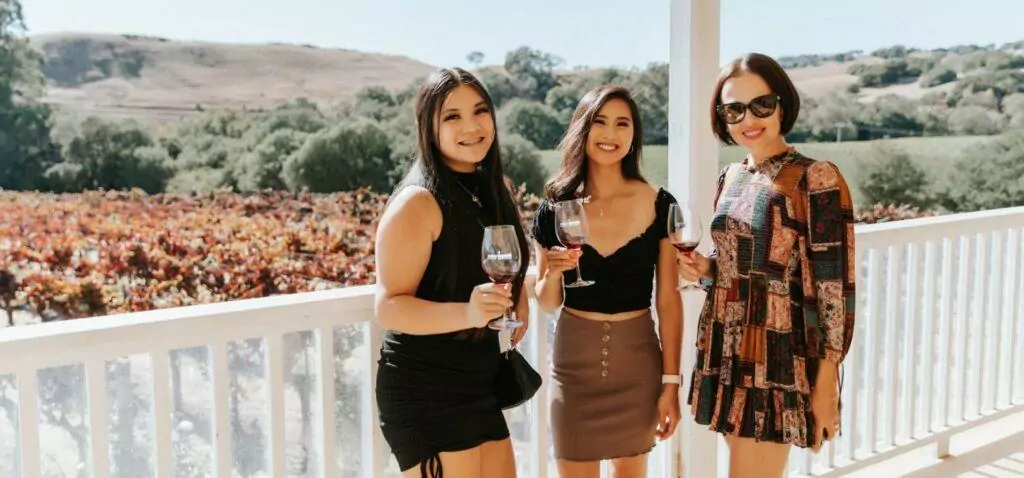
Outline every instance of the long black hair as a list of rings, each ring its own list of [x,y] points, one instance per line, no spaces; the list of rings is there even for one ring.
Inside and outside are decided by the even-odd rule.
[[[447,238],[442,245],[445,256],[450,259],[441,265],[437,287],[451,294],[458,293],[457,272],[466,260],[480,264],[480,244],[464,244],[454,216],[456,209],[470,210],[474,207],[463,194],[458,194],[459,189],[455,173],[445,162],[438,141],[438,125],[442,106],[453,90],[462,85],[468,86],[477,91],[492,114],[492,120],[496,116],[493,101],[480,81],[472,74],[460,68],[447,68],[436,71],[420,88],[415,99],[415,114],[418,136],[415,161],[411,169],[395,190],[412,185],[420,186],[431,192],[440,206],[443,222],[441,236]],[[487,196],[485,204],[492,205],[495,224],[513,225],[517,235],[522,259],[519,271],[513,285],[513,301],[517,304],[529,264],[530,250],[515,201],[505,174],[500,152],[497,129],[495,124],[494,140],[484,158],[477,166],[477,173],[483,178],[479,194]]]
[[[611,99],[619,99],[625,102],[630,110],[634,127],[631,150],[621,159],[622,176],[647,183],[641,172],[639,163],[642,156],[643,130],[639,109],[631,94],[626,88],[619,86],[605,86],[593,89],[583,96],[574,112],[567,131],[558,145],[563,157],[562,166],[546,186],[546,195],[549,200],[555,202],[577,198],[587,177],[588,165],[586,146],[593,122],[601,108]]]

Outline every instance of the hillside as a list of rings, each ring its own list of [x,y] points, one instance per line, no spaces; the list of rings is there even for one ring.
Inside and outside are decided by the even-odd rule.
[[[855,203],[863,207],[870,206],[862,197],[859,186],[861,169],[865,162],[887,157],[895,151],[903,152],[930,174],[930,179],[941,182],[947,179],[954,164],[965,152],[991,140],[992,137],[978,136],[950,136],[946,137],[910,138],[836,143],[831,142],[795,144],[801,152],[813,158],[830,161],[836,164],[848,182]],[[668,181],[668,148],[664,146],[645,146],[642,167],[645,177],[654,185],[665,186]],[[738,145],[721,148],[718,158],[718,169],[743,159],[745,152]],[[542,160],[547,174],[552,174],[559,167],[561,160],[560,152],[555,150],[542,151]]]
[[[391,89],[403,88],[435,67],[403,56],[321,48],[310,45],[204,43],[134,35],[63,33],[33,36],[32,43],[44,53],[46,61],[43,71],[49,82],[46,100],[66,111],[110,117],[133,117],[145,120],[174,121],[203,109],[222,107],[258,109],[271,108],[291,99],[306,97],[327,108],[351,97],[359,88],[378,85]],[[995,54],[1002,60],[1024,55],[1024,42],[999,46],[959,46],[931,51],[918,51],[897,46],[865,54],[858,51],[831,55],[803,55],[780,58],[801,91],[810,98],[856,88],[861,79],[850,71],[883,67],[888,59],[904,58],[919,70],[889,81],[885,87],[859,86],[858,95],[864,103],[889,93],[916,100],[931,92],[949,92],[977,72],[991,66]],[[917,79],[927,68],[947,67],[957,74],[955,80],[927,88]]]
[[[412,79],[429,73],[435,67],[406,57],[309,46],[275,44],[253,45],[177,41],[145,36],[67,33],[33,36],[32,42],[47,58],[43,70],[49,82],[46,101],[69,111],[112,117],[133,117],[148,120],[174,121],[203,108],[227,107],[256,109],[270,108],[292,99],[306,97],[326,106],[334,105],[367,85],[380,85],[390,88],[406,87]]]

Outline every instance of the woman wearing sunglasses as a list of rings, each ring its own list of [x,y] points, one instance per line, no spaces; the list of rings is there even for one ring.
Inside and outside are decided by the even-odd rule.
[[[771,57],[751,53],[728,64],[719,74],[711,106],[712,129],[721,143],[738,144],[748,151],[743,162],[730,165],[720,174],[710,228],[714,246],[708,258],[696,253],[678,255],[681,275],[690,280],[700,280],[711,287],[698,324],[697,356],[688,397],[696,422],[725,435],[730,449],[730,477],[782,477],[791,445],[818,450],[823,440],[834,438],[839,429],[839,366],[849,350],[854,329],[855,279],[852,201],[845,180],[833,164],[808,158],[787,143],[784,137],[793,127],[799,111],[799,95],[785,72]]]

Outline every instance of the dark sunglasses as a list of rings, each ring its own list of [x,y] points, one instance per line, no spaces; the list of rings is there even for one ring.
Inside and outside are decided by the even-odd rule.
[[[721,118],[728,124],[735,124],[739,123],[743,120],[748,109],[755,117],[764,118],[771,116],[776,110],[779,103],[779,97],[774,94],[767,94],[755,98],[746,104],[739,102],[735,102],[718,105],[715,110]]]

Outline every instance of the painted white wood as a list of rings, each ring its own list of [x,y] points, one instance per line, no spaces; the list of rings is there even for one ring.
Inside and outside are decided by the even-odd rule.
[[[90,438],[91,478],[108,478],[110,470],[109,424],[109,403],[107,391],[106,362],[102,359],[93,358],[86,363],[86,384],[88,396],[88,410]]]
[[[688,204],[700,218],[706,230],[712,213],[712,204],[716,183],[719,147],[711,129],[708,105],[719,68],[720,28],[720,0],[676,0],[669,3],[670,39],[669,128],[668,188],[681,203]],[[719,474],[717,469],[718,437],[704,427],[696,425],[690,416],[685,416],[678,432],[681,461],[680,476],[688,477],[713,478]],[[702,292],[688,292],[683,295],[685,320],[681,373],[686,381],[681,390],[688,390],[690,373],[694,363],[694,329],[703,299]],[[698,249],[705,254],[712,242],[706,238]]]
[[[320,419],[316,425],[321,439],[319,458],[320,477],[325,478],[334,478],[338,476],[338,468],[336,454],[335,378],[336,374],[334,362],[335,351],[334,346],[334,327],[323,327],[316,330],[316,340],[317,344],[319,373],[318,372]]]
[[[164,349],[156,349],[150,355],[153,373],[152,385],[153,389],[154,437],[154,450],[156,478],[174,478],[173,467],[172,415],[170,368],[170,363],[168,351]]]
[[[922,412],[919,428],[920,432],[914,432],[914,438],[921,436],[932,431],[934,422],[934,414],[937,391],[934,387],[935,374],[943,369],[932,366],[937,363],[935,345],[939,331],[940,321],[935,312],[937,300],[936,295],[937,251],[937,245],[935,240],[929,240],[925,243],[924,260],[924,285],[922,314],[920,318],[922,322],[921,327],[924,342],[920,359],[924,382],[922,387],[923,397],[914,396],[911,400],[922,399]]]
[[[536,417],[537,443],[536,453],[538,466],[537,478],[549,478],[548,450],[551,445],[550,436],[548,432],[550,420],[550,379],[545,379],[537,393]],[[537,358],[536,367],[542,378],[551,377],[551,366],[548,356],[551,344],[548,339],[549,319],[548,314],[542,313],[535,307],[531,307],[531,313],[535,320],[531,325],[531,332],[536,345]]]
[[[958,357],[955,374],[957,381],[955,386],[957,401],[957,407],[953,416],[958,424],[966,419],[966,413],[968,393],[968,372],[969,351],[971,324],[968,309],[970,292],[969,285],[969,274],[975,262],[969,251],[976,250],[972,247],[974,243],[973,235],[965,235],[960,244],[960,265],[957,288],[957,328],[956,332],[958,341],[957,347]]]
[[[39,478],[41,474],[41,467],[38,402],[38,371],[34,369],[24,369],[17,372],[18,388],[19,420],[19,437],[22,478]]]
[[[919,382],[917,353],[924,333],[919,330],[921,306],[920,293],[920,276],[921,258],[923,251],[923,244],[918,241],[909,245],[909,254],[907,259],[906,292],[905,308],[902,315],[907,319],[904,328],[906,341],[901,360],[901,396],[897,416],[901,421],[897,429],[896,440],[911,439],[915,434],[919,404],[916,399]]]
[[[266,337],[266,343],[267,357],[266,366],[269,425],[269,458],[271,476],[286,476],[286,450],[284,386],[284,371],[283,338],[282,334],[275,334]]]
[[[949,437],[1024,409],[1024,404],[1014,400],[1021,391],[1021,340],[1024,299],[1024,245],[1020,226],[1005,232],[1007,224],[1024,224],[1024,208],[857,227],[858,255],[869,258],[869,270],[859,278],[858,290],[868,298],[858,315],[859,329],[846,364],[844,435],[819,456],[798,456],[795,465],[817,476],[840,476],[931,443],[948,452]],[[173,477],[172,413],[168,349],[211,346],[216,468],[219,476],[230,472],[230,421],[222,411],[228,410],[226,342],[255,336],[267,339],[272,475],[284,476],[283,334],[314,329],[319,331],[323,451],[320,465],[324,476],[336,476],[333,421],[333,327],[365,323],[369,334],[362,413],[370,414],[361,432],[369,441],[367,465],[372,477],[382,476],[389,458],[378,428],[372,390],[382,332],[372,321],[372,287],[353,288],[131,314],[0,330],[0,374],[16,373],[19,390],[19,443],[24,476],[37,477],[41,474],[36,372],[49,367],[84,364],[87,373],[92,477],[109,475],[109,455],[105,361],[126,355],[149,354],[153,363],[154,463],[157,478]],[[726,471],[718,466],[719,438],[700,426],[694,426],[685,407],[677,476],[717,476]],[[672,182],[685,185],[714,174],[689,153],[714,144],[688,132],[676,149]],[[910,403],[922,403],[923,410],[915,417],[878,416],[879,409],[905,409],[907,399],[898,397],[894,379],[879,387],[880,364],[899,365],[901,385],[909,387]],[[901,283],[890,280],[902,264],[896,251],[883,271],[882,251],[902,249],[910,243],[907,303],[900,302]],[[529,340],[536,340],[540,372],[548,375],[546,331],[537,322]],[[686,377],[693,361],[693,326],[697,311],[688,309],[683,372]],[[672,10],[689,25],[691,18],[717,17],[717,2],[713,15],[694,2]],[[540,477],[546,475],[549,438],[545,432],[535,434]],[[684,107],[692,101],[703,77],[690,78],[691,70],[675,67],[677,74],[687,74]],[[707,56],[706,48],[690,44],[705,28],[693,34],[686,27],[675,34],[685,34],[682,51]],[[893,317],[907,320],[908,342],[888,334]],[[962,390],[972,383],[986,394],[969,409]],[[548,407],[539,404],[535,425],[546,429]],[[896,448],[876,449],[878,441],[891,441],[896,430],[902,430]],[[855,450],[857,437],[870,437],[869,450]],[[700,306],[701,294],[687,294],[687,307]],[[868,366],[866,383],[858,379],[862,366]],[[950,402],[947,392],[957,393],[957,402]],[[675,121],[697,121],[688,114]],[[989,414],[994,400],[1000,411]],[[923,277],[914,273],[923,262]],[[685,193],[699,200],[700,191]],[[537,399],[547,402],[546,390]],[[879,300],[884,290],[889,300]],[[866,411],[858,409],[866,399]]]
[[[249,337],[306,330],[326,326],[338,326],[367,322],[373,319],[373,286],[357,286],[331,290],[234,301],[106,316],[80,320],[53,322],[24,327],[10,327],[0,330],[0,362],[0,375],[31,368],[37,369],[81,363],[84,357],[99,356],[107,358],[144,354],[157,350],[173,350],[238,339],[242,330]],[[309,316],[308,320],[291,320],[291,318]],[[14,357],[18,360],[5,360]]]
[[[365,383],[363,396],[362,409],[371,414],[371,419],[363,423],[372,425],[368,427],[364,426],[361,432],[364,442],[372,445],[365,449],[372,455],[368,457],[364,455],[364,462],[372,466],[372,477],[382,476],[390,458],[388,454],[384,453],[385,447],[384,439],[377,420],[378,411],[374,392],[378,367],[377,360],[383,340],[383,329],[374,321],[369,324],[368,331],[369,346],[367,352],[370,366],[364,369],[368,371],[364,376]]]
[[[230,415],[230,376],[227,343],[218,341],[210,345],[210,365],[212,373],[212,390],[214,427],[212,431],[213,435],[215,469],[217,478],[232,478],[233,472],[233,464],[231,444],[232,437]]]
[[[867,345],[870,349],[867,362],[868,372],[865,388],[869,402],[868,407],[868,417],[865,423],[867,427],[866,431],[868,439],[867,450],[872,453],[878,451],[880,419],[879,409],[878,376],[881,359],[880,345],[884,338],[882,334],[884,323],[882,312],[884,302],[880,299],[882,287],[883,272],[881,268],[883,249],[872,249],[870,253],[869,266],[868,270],[870,275],[868,292],[870,312],[868,318]]]
[[[884,358],[880,359],[884,367],[884,384],[881,392],[885,398],[885,425],[884,443],[888,446],[896,446],[896,429],[900,412],[897,408],[898,404],[898,383],[895,378],[898,368],[900,350],[896,325],[902,318],[899,313],[901,276],[900,271],[902,264],[902,247],[892,245],[889,249],[886,271],[887,271],[887,283],[885,323],[884,330],[885,345]]]
[[[954,346],[956,337],[954,328],[953,313],[954,304],[953,299],[953,259],[955,238],[944,238],[942,244],[942,264],[941,321],[941,329],[942,337],[939,342],[943,347],[940,358],[940,386],[939,390],[941,407],[939,407],[938,428],[944,428],[949,426],[952,407],[954,376]]]

